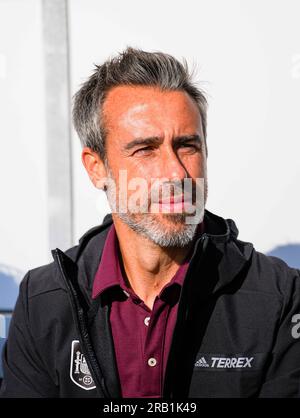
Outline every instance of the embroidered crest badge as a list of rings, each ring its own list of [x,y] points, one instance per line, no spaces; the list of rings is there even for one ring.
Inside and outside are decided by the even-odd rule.
[[[80,342],[77,340],[72,341],[71,350],[70,379],[78,386],[85,390],[91,390],[96,388],[95,384],[90,372],[84,356],[82,352],[80,346]]]

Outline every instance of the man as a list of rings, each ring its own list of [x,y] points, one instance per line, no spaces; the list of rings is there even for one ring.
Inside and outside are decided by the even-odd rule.
[[[298,270],[290,268],[280,259],[265,256],[254,249],[252,244],[238,240],[238,230],[233,221],[224,219],[206,210],[207,184],[206,102],[203,93],[193,85],[186,66],[171,56],[161,53],[151,53],[130,48],[98,67],[74,97],[74,124],[83,145],[82,161],[91,180],[95,186],[106,191],[113,214],[105,217],[103,224],[88,231],[81,239],[79,244],[64,253],[58,249],[53,251],[54,263],[28,271],[22,283],[3,357],[4,379],[1,390],[3,397],[164,397],[298,397],[300,378],[300,342],[295,328],[300,310],[300,279]]]

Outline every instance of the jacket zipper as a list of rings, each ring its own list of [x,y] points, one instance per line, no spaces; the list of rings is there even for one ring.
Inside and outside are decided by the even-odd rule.
[[[88,331],[86,324],[86,320],[85,315],[83,309],[80,305],[78,298],[77,292],[73,285],[71,281],[67,276],[65,272],[61,258],[60,249],[56,249],[52,251],[52,253],[58,265],[60,272],[65,283],[67,288],[71,303],[73,314],[74,320],[79,337],[83,352],[85,357],[91,373],[94,379],[96,386],[100,396],[104,395],[104,398],[109,398],[110,396],[104,380],[103,374],[97,360],[93,349],[91,343]]]
[[[200,260],[199,259],[199,265],[203,259],[206,248],[208,243],[209,238],[205,232],[197,242],[196,242],[188,269],[186,273],[186,277],[184,283],[187,283],[187,279],[193,267],[195,261],[194,260],[195,255],[201,242],[202,246],[202,250]],[[169,380],[166,379],[167,375],[165,375],[164,382],[162,397],[165,398],[173,398],[172,387],[166,388],[166,381],[170,387]],[[173,332],[169,355],[170,359],[170,354],[174,351],[175,333]],[[183,285],[181,294],[178,304],[179,302],[177,317],[177,322],[179,316],[181,313],[179,310],[182,299],[183,294],[183,290],[185,286]],[[187,305],[184,315],[184,321],[188,316],[189,308]],[[166,373],[170,374],[170,368],[167,363]],[[174,331],[177,327],[178,321],[175,325]],[[174,368],[174,363],[173,366]]]

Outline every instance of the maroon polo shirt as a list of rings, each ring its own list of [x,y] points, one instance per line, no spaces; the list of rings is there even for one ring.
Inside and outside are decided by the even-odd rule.
[[[112,225],[107,236],[99,266],[94,279],[92,298],[97,297],[105,292],[111,303],[110,320],[117,365],[121,386],[122,397],[141,397],[145,398],[150,397],[157,398],[162,397],[163,383],[166,365],[177,315],[178,303],[181,289],[189,263],[192,251],[188,255],[169,283],[167,283],[155,299],[152,310],[148,308],[138,296],[126,284],[120,261],[120,253],[118,239],[114,225]],[[197,235],[203,232],[203,223],[198,227]]]

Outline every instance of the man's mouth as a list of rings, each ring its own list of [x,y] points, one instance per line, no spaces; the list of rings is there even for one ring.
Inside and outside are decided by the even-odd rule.
[[[179,194],[181,195],[171,196],[167,197],[169,198],[164,198],[159,200],[158,203],[160,211],[167,213],[169,212],[174,213],[181,213],[186,211],[187,207],[190,207],[192,204],[192,199],[190,196],[186,196],[183,194]]]

